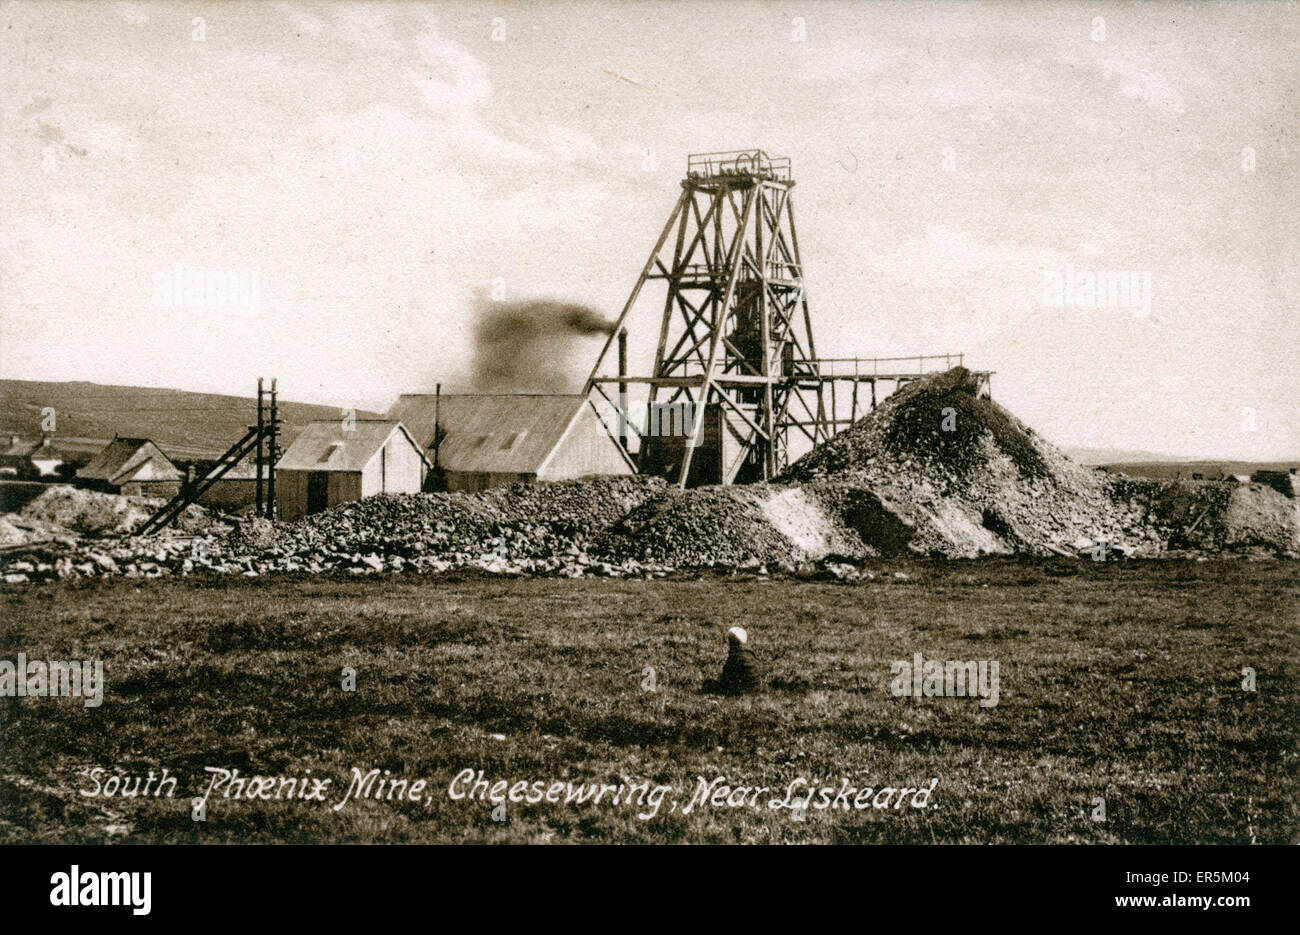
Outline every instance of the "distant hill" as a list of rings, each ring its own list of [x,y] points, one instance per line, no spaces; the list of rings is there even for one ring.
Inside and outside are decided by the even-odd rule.
[[[1198,474],[1205,479],[1217,479],[1233,475],[1251,475],[1260,470],[1287,471],[1300,466],[1300,459],[1287,462],[1205,461],[1169,461],[1123,462],[1098,465],[1108,471],[1134,476],[1156,478],[1182,478],[1189,479]]]
[[[1187,460],[1176,456],[1148,451],[1098,447],[1066,447],[1062,450],[1076,462],[1090,466],[1120,463],[1172,463]]]
[[[41,437],[42,409],[53,406],[56,416],[54,442],[63,451],[96,451],[116,435],[151,438],[173,459],[215,458],[241,438],[256,420],[256,399],[179,390],[96,384],[85,382],[59,382],[0,380],[0,432],[27,437]],[[339,407],[280,401],[277,406],[283,422],[282,447],[289,444],[311,420],[340,418]],[[375,418],[376,414],[358,411],[357,418]]]
[[[1064,451],[1074,460],[1083,464],[1137,476],[1161,478],[1189,477],[1196,472],[1206,478],[1215,478],[1236,474],[1248,475],[1260,470],[1288,470],[1293,467],[1300,467],[1300,457],[1291,461],[1248,461],[1228,459],[1182,457],[1146,451],[1104,448],[1068,447]]]

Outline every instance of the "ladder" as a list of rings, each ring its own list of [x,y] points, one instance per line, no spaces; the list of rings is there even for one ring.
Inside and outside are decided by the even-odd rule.
[[[146,536],[154,534],[174,522],[188,506],[194,503],[208,490],[237,464],[257,447],[261,439],[271,437],[273,433],[272,425],[251,426],[248,433],[223,454],[210,471],[202,477],[190,483],[183,484],[177,494],[136,530],[136,535]]]

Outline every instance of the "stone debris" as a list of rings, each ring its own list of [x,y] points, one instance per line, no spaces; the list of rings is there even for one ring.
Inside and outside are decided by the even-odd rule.
[[[993,401],[978,397],[973,375],[959,368],[911,382],[856,424],[799,460],[776,483],[680,490],[652,477],[614,477],[490,489],[481,493],[381,494],[290,523],[219,516],[191,506],[177,529],[152,539],[129,534],[158,503],[54,485],[18,512],[0,520],[0,572],[6,586],[59,578],[119,575],[134,578],[211,573],[249,576],[336,570],[359,575],[475,569],[499,575],[658,577],[681,568],[708,568],[761,577],[777,573],[812,579],[852,582],[875,578],[863,565],[882,556],[905,555],[964,558],[988,554],[1024,554],[1098,560],[1224,552],[1300,558],[1300,503],[1262,484],[1150,480],[1113,475],[1078,465]]]
[[[961,367],[912,382],[888,398],[878,409],[792,465],[782,480],[802,484],[822,499],[824,506],[869,548],[888,553],[912,552],[947,558],[967,558],[983,554],[1100,555],[1111,558],[1161,554],[1171,549],[1265,549],[1287,557],[1300,554],[1300,515],[1295,502],[1261,485],[1240,486],[1210,481],[1160,481],[1114,475],[1077,464],[992,400],[978,397],[976,378]]]
[[[50,486],[16,513],[5,519],[5,526],[0,532],[6,538],[14,538],[12,530],[15,526],[29,541],[54,535],[105,536],[127,534],[149,518],[165,501],[152,498],[124,496],[59,484]],[[190,505],[179,517],[175,528],[184,532],[206,531],[220,522],[209,510],[197,505]],[[0,545],[12,544],[0,541]]]

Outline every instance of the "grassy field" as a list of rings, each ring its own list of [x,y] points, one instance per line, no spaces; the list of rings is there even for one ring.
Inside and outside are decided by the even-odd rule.
[[[88,708],[75,698],[0,698],[0,840],[60,842],[428,841],[433,842],[1295,842],[1300,835],[1297,765],[1300,724],[1300,576],[1293,562],[988,562],[895,564],[862,583],[706,577],[627,581],[403,576],[68,582],[4,593],[0,659],[103,659],[107,686],[102,707]],[[1000,703],[985,708],[969,697],[906,698],[892,695],[890,661],[925,658],[999,661]],[[450,797],[451,779],[466,768],[496,782],[669,785],[653,818],[648,795],[628,802],[505,802]],[[702,691],[724,660],[723,632],[743,624],[769,673],[766,692],[736,699]],[[323,801],[288,798],[289,787],[249,784],[242,798],[209,793],[203,822],[193,821],[191,799],[209,787],[205,766],[264,776],[330,778]],[[800,777],[819,786],[871,787],[865,808],[769,808]],[[115,772],[141,777],[165,768],[180,781],[173,798],[83,796]],[[354,769],[407,783],[404,800],[343,800]],[[687,809],[701,778],[769,790]],[[1256,670],[1257,691],[1242,690],[1244,666]],[[356,671],[355,692],[341,688],[345,666]],[[929,787],[932,794],[883,794],[879,790]]]

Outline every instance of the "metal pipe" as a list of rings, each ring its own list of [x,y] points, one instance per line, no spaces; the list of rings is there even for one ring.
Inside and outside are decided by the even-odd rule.
[[[277,380],[273,376],[271,380],[270,399],[270,418],[268,455],[269,467],[267,482],[267,519],[275,520],[276,501],[275,464],[278,454],[278,435],[279,421],[277,403]]]
[[[627,422],[628,404],[628,385],[626,381],[621,379],[618,385],[619,417],[619,443],[626,452],[628,446]],[[618,335],[618,374],[619,378],[625,378],[628,372],[627,351],[627,328],[620,328]]]
[[[255,515],[260,516],[265,515],[265,502],[263,482],[263,435],[264,429],[263,406],[264,393],[263,386],[263,378],[259,377],[257,395],[257,442],[255,462],[256,484],[256,500]]]
[[[433,440],[434,457],[433,458],[433,468],[436,473],[439,469],[439,450],[441,442],[440,417],[440,405],[441,383],[437,383],[435,390],[435,430]]]

